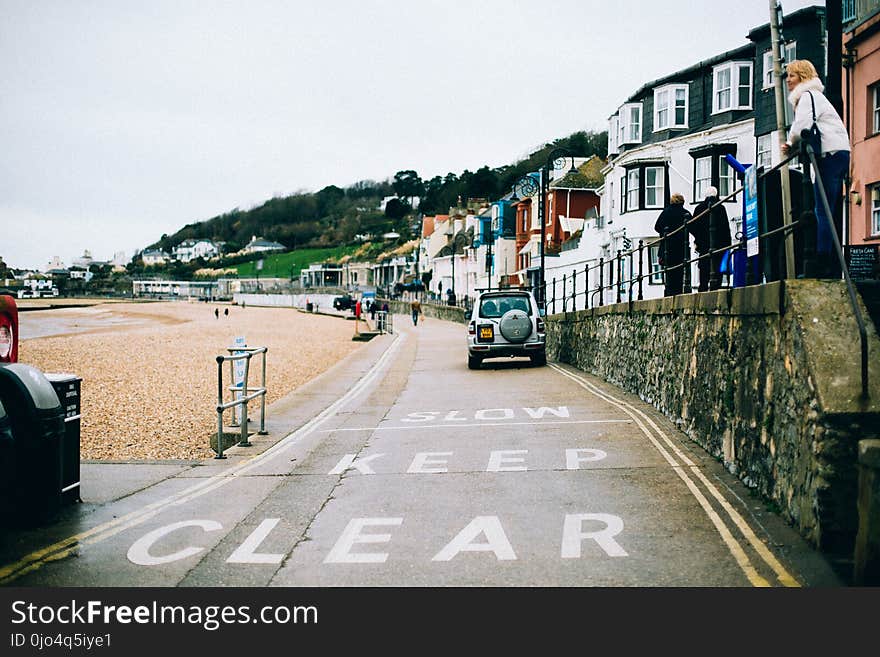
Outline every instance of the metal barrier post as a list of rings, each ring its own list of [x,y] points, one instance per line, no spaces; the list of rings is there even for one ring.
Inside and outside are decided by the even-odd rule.
[[[616,272],[617,276],[616,293],[616,303],[621,303],[622,267],[622,261],[621,250],[618,248],[615,260]]]
[[[643,300],[643,272],[644,250],[644,241],[639,239],[639,263],[638,286],[638,291],[637,300]]]
[[[576,277],[577,273],[575,268],[572,271],[572,312],[576,312]]]
[[[266,396],[265,392],[261,396],[261,408],[260,429],[257,435],[266,435],[267,433],[265,426],[265,414]],[[261,387],[264,391],[267,389],[266,382],[266,361],[267,347],[262,353],[262,378]]]
[[[245,354],[245,364],[243,384],[243,394],[241,408],[241,422],[240,441],[236,444],[243,447],[251,446],[248,437],[247,425],[249,420],[248,417],[248,388],[249,368],[251,353]]]
[[[587,263],[585,266],[585,311],[589,308],[590,303],[589,292],[589,273],[590,267]]]
[[[603,306],[604,304],[604,258],[600,257],[599,260],[599,285],[598,289],[599,295],[599,306]]]
[[[217,443],[215,459],[226,459],[223,453],[224,449],[223,444],[222,410],[223,400],[222,369],[224,358],[221,356],[217,356],[216,360],[218,367],[218,401],[217,410],[218,420]]]

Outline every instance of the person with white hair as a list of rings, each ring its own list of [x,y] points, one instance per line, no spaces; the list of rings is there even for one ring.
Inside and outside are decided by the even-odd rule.
[[[720,265],[724,252],[718,250],[731,245],[730,226],[728,216],[723,204],[719,202],[717,188],[709,186],[703,199],[693,210],[694,220],[688,224],[688,229],[694,239],[696,252],[700,255],[698,262],[699,279],[698,292],[719,289],[721,285]]]

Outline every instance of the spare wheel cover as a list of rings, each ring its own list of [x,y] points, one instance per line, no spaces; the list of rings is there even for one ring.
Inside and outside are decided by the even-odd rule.
[[[504,338],[511,342],[518,343],[524,342],[531,335],[532,325],[531,320],[526,312],[514,309],[509,311],[503,315],[499,323],[500,332]]]

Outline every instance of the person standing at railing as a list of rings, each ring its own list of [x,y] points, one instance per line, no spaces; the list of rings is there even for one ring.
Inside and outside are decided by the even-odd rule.
[[[660,254],[660,263],[665,269],[665,283],[664,296],[670,296],[682,293],[685,253],[687,242],[687,234],[684,226],[692,217],[691,213],[684,207],[684,198],[680,193],[675,193],[670,196],[670,203],[661,213],[656,221],[654,229],[661,235]]]
[[[694,238],[696,252],[701,255],[698,261],[699,280],[698,291],[703,291],[719,289],[721,285],[720,266],[724,251],[717,252],[709,256],[710,251],[715,251],[731,245],[730,229],[728,216],[723,204],[718,202],[718,192],[716,188],[711,186],[707,189],[705,198],[695,207],[693,213],[694,219],[688,225],[688,230]]]
[[[833,223],[839,239],[842,231],[842,200],[843,182],[849,170],[851,149],[847,131],[838,113],[823,94],[824,88],[812,63],[807,60],[794,60],[786,66],[786,80],[789,93],[788,98],[794,110],[794,117],[787,142],[782,147],[783,155],[787,156],[792,148],[800,143],[802,130],[809,130],[815,121],[821,136],[821,154],[817,154],[818,171],[833,217]],[[818,185],[814,185],[815,211],[817,223],[816,246],[817,260],[820,264],[820,277],[836,278],[840,276],[838,259],[833,252],[834,243],[824,205],[821,198]]]

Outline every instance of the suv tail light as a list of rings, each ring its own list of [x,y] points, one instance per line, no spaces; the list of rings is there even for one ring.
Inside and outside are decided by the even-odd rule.
[[[537,332],[540,333],[544,333],[545,331],[545,327],[543,319],[537,316],[536,320]]]
[[[14,363],[18,361],[18,311],[13,297],[6,295],[0,295],[0,362],[10,362]]]
[[[468,334],[472,336],[476,334],[476,332],[475,321],[471,321],[468,326]]]

